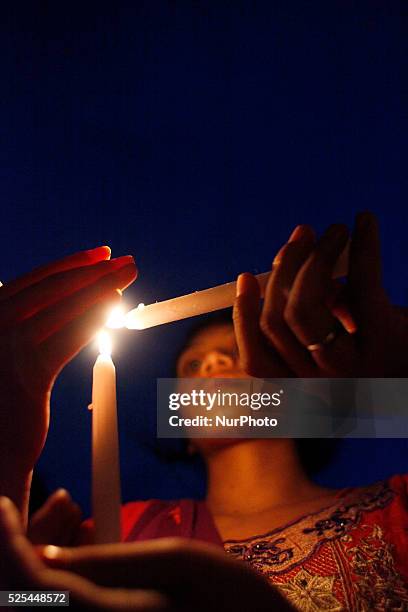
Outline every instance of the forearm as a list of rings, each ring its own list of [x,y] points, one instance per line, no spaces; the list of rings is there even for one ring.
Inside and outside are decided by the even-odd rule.
[[[21,513],[24,529],[27,529],[28,517],[28,508],[30,495],[30,491],[33,471],[25,472],[21,472],[15,467],[0,461],[0,495],[8,497],[13,501]]]

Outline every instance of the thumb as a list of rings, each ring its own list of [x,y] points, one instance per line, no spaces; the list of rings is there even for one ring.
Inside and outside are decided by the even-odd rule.
[[[251,274],[247,273],[239,274],[237,281],[237,294],[234,302],[233,311],[233,320],[234,328],[239,354],[241,366],[246,373],[253,376],[256,375],[257,363],[260,357],[261,350],[263,340],[259,326],[259,318],[261,310],[260,297],[260,290],[257,279]]]
[[[37,556],[24,534],[21,518],[16,507],[10,499],[6,497],[0,497],[0,504],[0,588],[29,588],[35,584],[35,578],[39,570],[44,567],[43,563]]]
[[[272,377],[281,377],[290,376],[290,372],[272,346],[266,346],[266,342],[260,327],[261,301],[261,291],[257,280],[251,273],[241,273],[237,280],[237,292],[233,308],[233,320],[235,335],[237,343],[241,368],[250,376],[263,378]]]
[[[33,544],[43,544],[68,545],[80,524],[82,514],[80,508],[72,499],[68,492],[64,489],[58,489],[49,497],[45,503],[31,518],[28,528],[28,537]]]

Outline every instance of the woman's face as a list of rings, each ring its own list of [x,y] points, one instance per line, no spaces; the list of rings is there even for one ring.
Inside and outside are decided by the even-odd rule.
[[[247,376],[240,366],[238,350],[234,333],[233,325],[227,323],[213,325],[197,333],[189,344],[180,356],[177,363],[177,376],[180,378],[243,378]]]
[[[180,356],[177,363],[177,377],[182,378],[250,378],[240,367],[238,349],[235,338],[233,325],[226,323],[212,325],[196,334]],[[194,438],[189,444],[205,457],[212,452],[241,441],[233,438]]]

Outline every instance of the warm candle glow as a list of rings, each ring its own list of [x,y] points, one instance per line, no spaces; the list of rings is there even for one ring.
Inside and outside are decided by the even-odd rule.
[[[134,330],[135,329],[144,329],[142,323],[139,327],[137,317],[138,313],[139,313],[144,310],[145,306],[145,304],[143,303],[139,303],[137,307],[131,311],[129,312],[133,313],[133,317],[132,321]],[[129,313],[127,313],[124,317],[124,326],[129,327]]]
[[[125,327],[125,314],[123,306],[118,306],[111,311],[109,315],[106,323],[106,327],[114,329],[119,329]]]
[[[110,357],[112,350],[112,346],[111,339],[109,333],[105,330],[99,331],[98,338],[99,351],[102,356]]]

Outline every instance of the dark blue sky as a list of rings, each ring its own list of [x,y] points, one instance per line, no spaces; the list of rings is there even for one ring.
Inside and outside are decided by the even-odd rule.
[[[15,2],[1,8],[0,67],[2,250],[0,277],[3,281],[76,250],[109,243],[115,256],[133,253],[140,269],[140,278],[126,296],[129,305],[158,300],[233,279],[240,271],[264,271],[295,224],[308,221],[320,231],[334,221],[351,223],[356,210],[374,210],[381,220],[386,284],[396,302],[407,303],[407,263],[406,82],[407,65],[406,20],[398,2],[305,1],[283,2],[171,1],[157,0],[132,2]],[[172,358],[187,325],[181,322],[155,331],[119,333],[115,355],[118,372],[124,498],[189,495],[203,491],[199,473],[185,465],[164,465],[155,455],[155,378],[170,375]],[[53,419],[48,442],[39,469],[49,487],[67,486],[87,511],[89,507],[90,427],[89,400],[95,347],[89,347],[62,373],[53,395]],[[369,481],[406,468],[407,441],[347,442],[337,462],[323,477],[336,484],[351,484]]]

